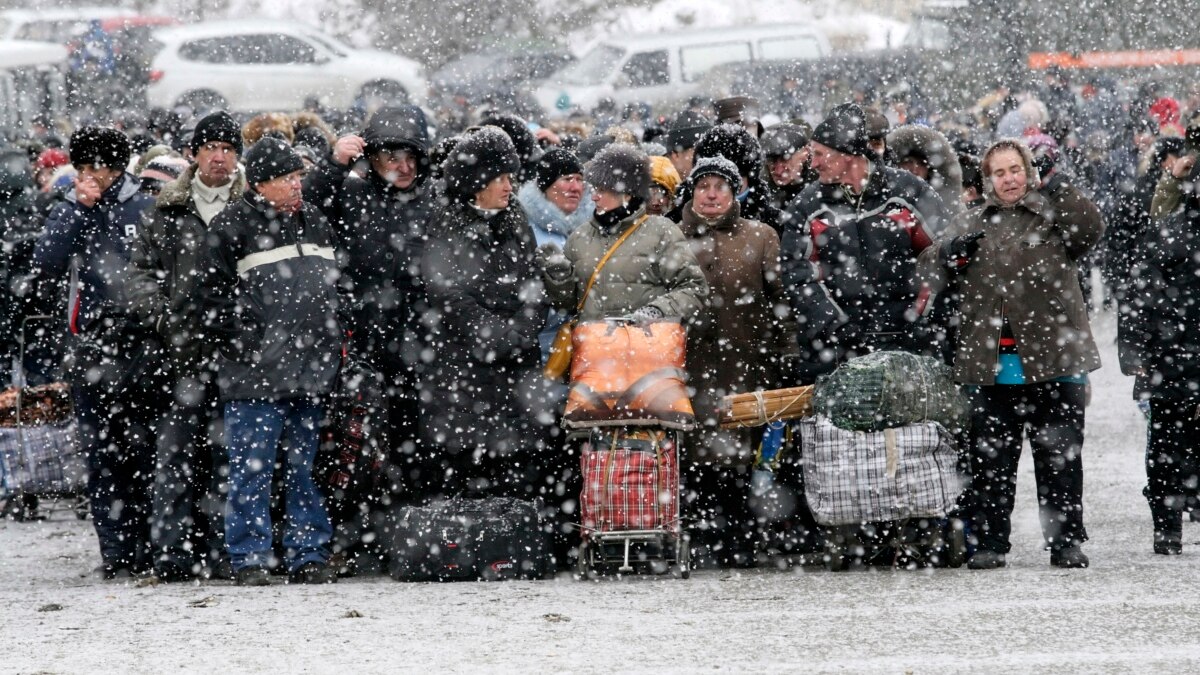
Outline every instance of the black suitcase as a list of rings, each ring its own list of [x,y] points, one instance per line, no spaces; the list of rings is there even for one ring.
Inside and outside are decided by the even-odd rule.
[[[389,558],[389,573],[397,581],[423,581],[538,579],[550,572],[548,535],[542,523],[542,502],[499,497],[477,499],[458,497],[434,503],[427,507],[399,506],[391,511],[381,529]]]

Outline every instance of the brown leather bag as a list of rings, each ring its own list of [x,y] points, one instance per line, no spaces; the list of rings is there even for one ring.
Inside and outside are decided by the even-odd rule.
[[[678,321],[664,320],[647,323],[632,323],[616,320],[582,322],[576,326],[573,335],[572,381],[564,415],[564,426],[571,428],[607,426],[652,425],[686,430],[694,426],[694,414],[685,383],[686,330]]]

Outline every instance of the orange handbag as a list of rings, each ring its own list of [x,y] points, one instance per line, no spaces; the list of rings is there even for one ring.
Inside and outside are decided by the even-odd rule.
[[[687,430],[694,426],[694,414],[685,382],[686,329],[677,321],[663,320],[646,323],[632,323],[620,320],[579,322],[573,332],[572,381],[564,414],[564,426],[571,428],[606,426],[651,425]]]

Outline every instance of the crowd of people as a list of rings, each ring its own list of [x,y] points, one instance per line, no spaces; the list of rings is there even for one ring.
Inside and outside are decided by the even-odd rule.
[[[542,125],[491,109],[463,131],[434,130],[419,106],[384,106],[338,136],[317,112],[262,114],[242,123],[223,110],[125,132],[120,125],[82,125],[63,146],[48,136],[4,153],[0,196],[6,287],[2,314],[5,363],[13,362],[21,317],[47,313],[63,319],[43,329],[13,381],[70,382],[88,468],[91,511],[107,579],[150,573],[167,582],[205,577],[266,585],[277,567],[299,583],[332,583],[342,574],[377,570],[384,552],[368,536],[333,548],[338,526],[312,473],[331,397],[352,360],[377,373],[386,391],[385,410],[369,436],[387,455],[388,494],[366,511],[467,493],[543,499],[559,567],[577,545],[578,456],[559,424],[566,387],[542,372],[558,327],[566,320],[680,321],[688,327],[687,368],[697,423],[684,442],[684,510],[698,565],[750,566],[768,550],[807,554],[821,549],[795,462],[778,468],[775,487],[794,496],[786,513],[762,508],[751,478],[762,430],[719,429],[719,402],[727,394],[808,384],[855,356],[886,349],[925,354],[945,361],[971,399],[971,430],[962,450],[970,484],[957,513],[967,522],[974,570],[1005,566],[1021,443],[1032,444],[1044,539],[1055,567],[1085,568],[1082,451],[1089,373],[1102,366],[1089,323],[1092,296],[1119,309],[1121,369],[1138,378],[1133,394],[1148,414],[1147,486],[1156,554],[1180,553],[1183,516],[1197,507],[1194,439],[1200,358],[1194,320],[1197,271],[1191,232],[1200,230],[1199,119],[1166,94],[1136,97],[1096,127],[1085,95],[1050,79],[1042,91],[996,91],[968,113],[905,120],[903,107],[839,102],[814,119],[766,114],[747,96],[699,103],[659,120],[578,115]],[[1104,289],[1091,288],[1092,268],[1099,268]]]

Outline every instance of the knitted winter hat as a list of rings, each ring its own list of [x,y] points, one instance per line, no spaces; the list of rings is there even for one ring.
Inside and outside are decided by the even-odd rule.
[[[741,125],[729,124],[721,124],[707,131],[696,145],[696,157],[724,157],[735,165],[740,175],[751,177],[759,175],[762,170],[762,157],[760,145],[753,135]]]
[[[639,147],[624,143],[614,143],[601,150],[585,168],[585,179],[594,187],[601,190],[609,190],[621,194],[637,196],[644,200],[649,199],[649,190],[651,182],[649,158]]]
[[[294,172],[303,170],[305,166],[301,157],[290,144],[279,138],[267,135],[248,149],[243,160],[246,167],[246,179],[249,185],[254,186]]]
[[[583,173],[583,167],[575,155],[568,151],[558,148],[553,148],[546,152],[536,166],[536,182],[538,189],[544,192],[556,181],[562,176]]]
[[[493,126],[483,126],[466,133],[450,153],[443,165],[443,174],[448,194],[464,200],[472,198],[499,175],[516,173],[521,167],[519,156],[510,137],[501,128]]]
[[[731,161],[722,156],[702,157],[697,160],[689,176],[689,182],[695,186],[702,177],[710,175],[716,175],[726,180],[733,192],[738,193],[741,187],[741,178],[738,167]]]
[[[235,148],[235,152],[240,155],[243,149],[243,142],[241,129],[227,111],[217,111],[209,114],[197,122],[192,136],[188,145],[195,154],[201,147],[209,142],[222,142],[230,144]]]
[[[858,105],[847,103],[834,107],[826,119],[820,123],[814,131],[812,140],[842,153],[866,157],[870,157],[872,153],[868,143],[865,112]]]
[[[85,126],[72,134],[69,144],[69,151],[71,163],[76,166],[88,164],[121,170],[125,169],[130,161],[131,149],[128,137],[122,132],[116,129],[107,127]]]

